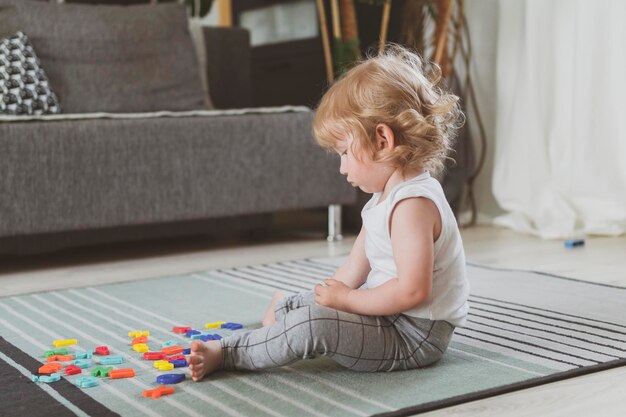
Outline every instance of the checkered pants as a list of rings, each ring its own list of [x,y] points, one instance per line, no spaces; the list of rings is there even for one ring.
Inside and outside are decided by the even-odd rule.
[[[434,321],[398,314],[386,316],[368,316],[349,313],[317,305],[312,291],[288,296],[277,303],[275,309],[276,321],[274,325],[246,332],[236,333],[221,340],[223,356],[223,368],[229,370],[256,370],[287,365],[298,360],[313,358],[317,355],[328,356],[340,365],[356,371],[369,372],[403,370],[424,367],[439,360],[446,349],[455,327],[446,321]]]

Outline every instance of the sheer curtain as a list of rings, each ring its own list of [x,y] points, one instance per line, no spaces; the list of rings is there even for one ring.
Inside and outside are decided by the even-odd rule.
[[[588,234],[618,235],[626,232],[626,47],[626,1],[614,0],[547,1],[543,0],[505,0],[500,3],[497,60],[497,104],[496,141],[493,192],[499,204],[507,213],[495,219],[495,223],[548,238],[565,238]]]

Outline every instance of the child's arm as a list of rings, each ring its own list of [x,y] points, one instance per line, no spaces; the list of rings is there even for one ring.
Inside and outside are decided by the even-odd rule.
[[[365,238],[365,230],[362,228],[354,243],[347,261],[340,267],[336,270],[332,279],[343,282],[348,287],[352,289],[357,289],[366,281],[368,274],[371,268],[368,260],[365,254],[364,244]]]
[[[431,293],[434,258],[434,243],[441,230],[441,222],[437,208],[431,200],[424,198],[411,198],[400,201],[394,209],[390,223],[392,248],[398,276],[373,289],[353,290],[334,280],[326,280],[327,287],[316,286],[316,301],[322,305],[349,312],[366,315],[385,315],[396,314],[410,309],[427,300]]]

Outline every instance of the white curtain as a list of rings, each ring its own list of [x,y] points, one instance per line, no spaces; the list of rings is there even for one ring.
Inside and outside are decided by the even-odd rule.
[[[495,223],[548,238],[565,238],[588,234],[620,235],[626,231],[626,0],[591,0],[504,0],[500,3],[497,54],[497,100],[496,141],[493,192],[499,204],[507,213],[495,219]]]

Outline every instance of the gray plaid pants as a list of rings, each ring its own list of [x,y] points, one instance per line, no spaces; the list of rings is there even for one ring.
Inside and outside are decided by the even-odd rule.
[[[446,350],[454,329],[453,325],[445,321],[435,321],[398,314],[386,316],[368,316],[349,313],[317,305],[314,300],[314,292],[308,291],[283,298],[275,305],[276,324],[258,329],[234,334],[221,340],[223,356],[223,370],[256,370],[287,365],[298,360],[314,358],[317,354],[327,356],[342,366],[356,371],[369,372],[404,370],[423,367],[438,361]]]

